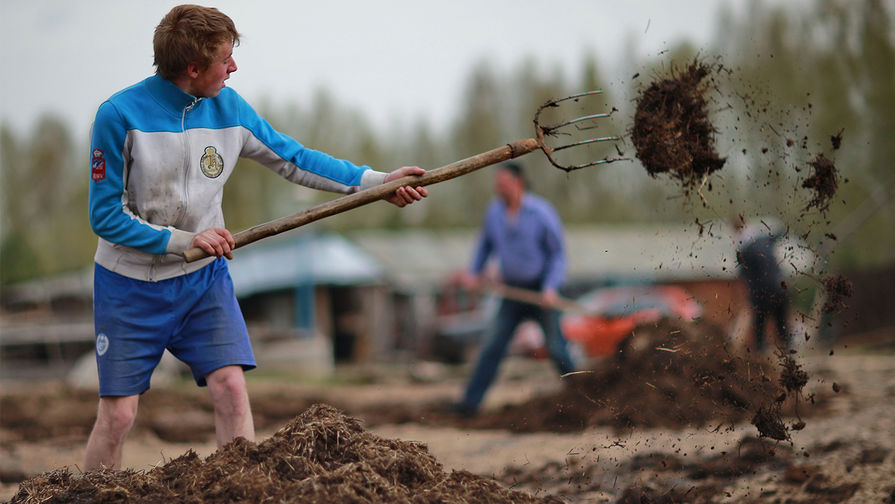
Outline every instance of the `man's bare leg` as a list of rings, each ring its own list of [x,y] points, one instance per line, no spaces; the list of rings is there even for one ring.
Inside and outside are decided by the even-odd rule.
[[[247,390],[243,369],[239,366],[227,366],[209,373],[206,378],[215,413],[216,441],[219,448],[225,445],[237,437],[243,437],[250,441],[254,441],[254,427]]]
[[[110,397],[100,397],[96,421],[88,440],[85,457],[85,471],[92,471],[104,468],[120,469],[124,442],[134,422],[136,416],[139,396]]]

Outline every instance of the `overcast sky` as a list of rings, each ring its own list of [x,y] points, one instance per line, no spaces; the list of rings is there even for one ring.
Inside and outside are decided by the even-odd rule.
[[[685,39],[701,48],[715,37],[713,27],[720,5],[728,4],[737,12],[746,7],[747,0],[690,0],[681,3],[664,0],[430,0],[251,0],[204,1],[232,17],[244,38],[234,54],[239,69],[227,82],[250,102],[306,102],[319,87],[326,87],[343,103],[360,110],[378,125],[425,116],[437,126],[448,121],[472,69],[485,60],[502,71],[514,69],[527,58],[534,58],[542,68],[557,68],[573,78],[586,55],[593,54],[620,80],[630,77],[620,58],[623,54],[656,55]],[[0,84],[2,122],[17,129],[31,128],[39,115],[52,112],[66,120],[78,136],[86,135],[97,106],[112,93],[153,73],[151,35],[162,16],[178,2],[121,0],[0,0],[0,60],[3,75]]]

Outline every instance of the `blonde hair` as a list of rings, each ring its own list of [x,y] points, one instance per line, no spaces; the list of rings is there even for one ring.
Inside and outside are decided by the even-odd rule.
[[[165,79],[172,80],[180,76],[191,63],[196,63],[200,69],[206,68],[213,62],[216,51],[221,44],[228,43],[238,45],[239,35],[232,20],[217,9],[195,5],[181,5],[173,8],[161,21],[155,30],[153,39],[154,61],[158,74]]]

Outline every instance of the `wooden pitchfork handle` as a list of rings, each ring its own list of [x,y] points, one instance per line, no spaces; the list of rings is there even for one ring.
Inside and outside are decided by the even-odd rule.
[[[532,138],[513,142],[499,147],[427,172],[421,175],[411,175],[348,195],[308,208],[301,212],[261,224],[233,234],[236,249],[258,240],[284,232],[333,215],[347,211],[390,196],[400,187],[409,186],[415,187],[433,184],[461,176],[485,167],[523,155],[543,147],[543,141]],[[192,262],[210,256],[207,252],[197,246],[183,252],[186,262]]]
[[[482,285],[482,289],[493,293],[499,297],[529,304],[540,306],[544,307],[544,301],[542,292],[510,286],[505,284],[493,284],[490,283]],[[591,315],[592,310],[585,306],[575,301],[560,296],[556,305],[552,307],[556,310],[585,315]]]

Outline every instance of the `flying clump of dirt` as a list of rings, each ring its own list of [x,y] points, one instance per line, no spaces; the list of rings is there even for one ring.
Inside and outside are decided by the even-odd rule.
[[[631,138],[638,158],[652,177],[665,173],[679,180],[686,190],[699,184],[711,173],[722,168],[726,160],[714,151],[714,137],[715,129],[708,116],[705,94],[712,80],[705,81],[713,69],[708,65],[695,60],[686,70],[679,73],[672,70],[672,76],[651,83],[638,98]]]
[[[842,129],[835,134],[830,136],[831,143],[833,150],[838,150],[841,146],[842,138],[844,129]]]
[[[826,299],[822,308],[822,312],[827,314],[834,313],[838,313],[844,310],[848,307],[845,300],[851,297],[854,293],[854,288],[852,282],[843,275],[839,275],[821,278],[820,281],[825,291]]]
[[[780,441],[786,440],[790,437],[787,429],[781,418],[779,410],[773,406],[760,406],[751,420],[751,422],[759,432],[760,437],[766,437]]]
[[[828,210],[831,200],[835,196],[838,186],[838,171],[833,161],[827,158],[822,154],[818,154],[815,160],[809,163],[813,170],[813,174],[802,182],[802,187],[813,190],[815,194],[805,209],[806,211],[812,208],[816,208],[823,213]]]
[[[779,380],[780,383],[788,393],[800,394],[808,382],[808,374],[802,369],[800,364],[789,355],[782,354],[780,357],[782,370]]]
[[[788,428],[783,421],[782,404],[789,396],[794,397],[795,413],[798,418],[798,405],[804,388],[808,382],[808,375],[794,358],[781,350],[777,356],[781,368],[778,382],[783,391],[771,402],[766,402],[758,408],[751,421],[759,432],[759,436],[781,441],[790,439],[789,430],[802,430],[805,426],[805,422],[800,418]]]

